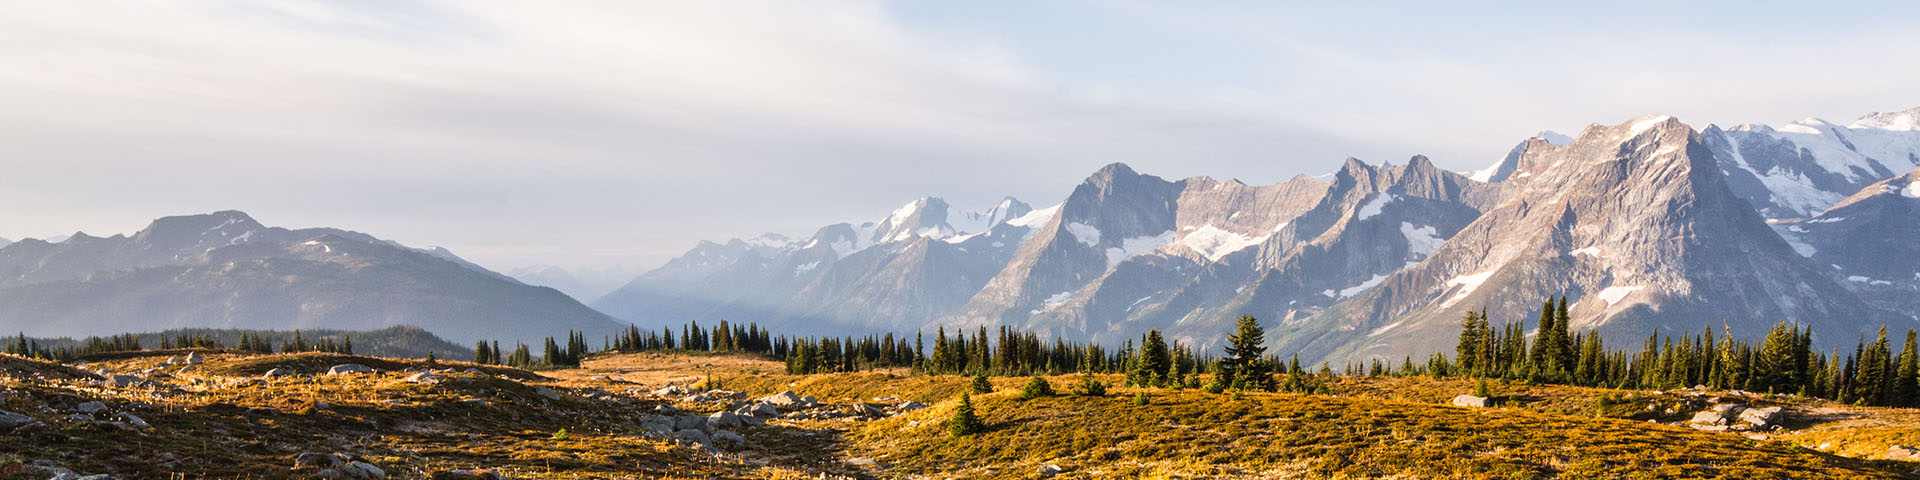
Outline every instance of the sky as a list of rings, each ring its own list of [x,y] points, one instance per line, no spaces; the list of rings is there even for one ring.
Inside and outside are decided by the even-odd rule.
[[[496,271],[543,264],[574,268],[652,268],[702,241],[777,232],[801,237],[830,222],[874,220],[921,195],[941,196],[960,208],[985,208],[1010,195],[1041,207],[1059,202],[1088,174],[1113,161],[1162,177],[1212,176],[1262,184],[1333,171],[1347,157],[1398,164],[1419,153],[1454,171],[1481,168],[1532,134],[1665,112],[1693,124],[1783,123],[1811,116],[1836,120],[1920,106],[1920,38],[1912,28],[1920,3],[1587,2],[1215,2],[517,1],[89,0],[11,3],[0,20],[0,238],[132,233],[159,216],[238,209],[273,227],[343,227],[417,246],[443,246]]]

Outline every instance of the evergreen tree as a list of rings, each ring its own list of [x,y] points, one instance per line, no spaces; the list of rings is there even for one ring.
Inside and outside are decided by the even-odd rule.
[[[982,394],[991,393],[993,390],[992,386],[985,375],[978,375],[973,378],[971,386],[971,393]]]
[[[1237,319],[1235,331],[1228,335],[1225,348],[1226,358],[1222,360],[1227,365],[1222,369],[1232,381],[1231,385],[1243,388],[1251,388],[1272,391],[1275,387],[1272,377],[1260,364],[1265,355],[1264,330],[1252,315],[1242,315]]]
[[[970,399],[970,394],[963,392],[960,405],[956,407],[953,416],[948,420],[949,432],[956,437],[971,435],[985,430],[985,424],[976,414]]]
[[[1920,373],[1920,358],[1915,357],[1920,354],[1916,349],[1916,331],[1909,328],[1904,342],[1895,377],[1891,404],[1899,406],[1914,406],[1920,403],[1920,385],[1915,384]]]
[[[1127,376],[1129,384],[1140,386],[1156,386],[1163,385],[1170,360],[1166,343],[1158,329],[1148,331],[1137,360]]]

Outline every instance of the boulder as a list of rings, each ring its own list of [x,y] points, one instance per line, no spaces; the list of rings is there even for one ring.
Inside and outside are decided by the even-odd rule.
[[[134,427],[142,429],[151,428],[150,424],[142,419],[130,413],[122,413],[118,416],[126,423]]]
[[[448,471],[433,472],[430,476],[431,480],[506,480],[506,478],[496,472],[488,470],[452,470]]]
[[[708,427],[707,417],[696,415],[683,415],[674,417],[674,431],[695,430],[703,430]]]
[[[1051,464],[1040,466],[1037,473],[1044,478],[1056,476],[1064,472],[1063,468],[1057,465]]]
[[[11,430],[17,427],[38,423],[38,421],[31,417],[10,411],[0,410],[0,430]]]
[[[1739,420],[1758,429],[1765,429],[1780,424],[1784,419],[1783,408],[1777,407],[1751,408],[1739,412]]]
[[[1718,403],[1713,405],[1712,410],[1716,412],[1738,414],[1746,408],[1739,405],[1728,403]]]
[[[653,392],[655,395],[663,397],[669,397],[685,395],[690,392],[686,388],[676,385],[669,385]]]
[[[734,428],[742,425],[741,417],[733,412],[721,411],[723,412],[717,412],[707,417],[707,425],[713,428]]]
[[[269,379],[284,376],[292,375],[294,371],[284,368],[273,368],[264,373],[262,377],[265,379]]]
[[[656,434],[665,435],[672,434],[675,430],[675,422],[672,417],[658,416],[648,416],[640,419],[638,423],[642,429]]]
[[[928,408],[928,405],[913,401],[907,401],[898,405],[897,409],[903,412],[919,410],[920,409]]]
[[[802,408],[803,398],[790,391],[782,391],[782,392],[759,399],[759,402],[773,405],[777,408],[785,409],[794,408]]]
[[[96,401],[88,401],[80,404],[75,407],[75,410],[82,413],[91,414],[106,409],[106,407],[102,402]]]
[[[609,382],[613,381],[613,377],[602,375],[594,375],[592,376],[588,376],[589,380],[603,381],[607,381]]]
[[[304,452],[294,456],[294,463],[296,467],[334,468],[343,464],[345,460],[338,455],[332,453],[314,452]]]
[[[432,385],[441,383],[445,378],[428,372],[420,372],[406,377],[405,381],[413,383]]]
[[[778,411],[772,404],[766,403],[754,403],[735,410],[735,414],[752,417],[765,418],[770,418],[778,415]]]
[[[723,446],[731,448],[745,447],[745,438],[738,434],[730,431],[721,430],[714,433],[710,438],[716,446]]]
[[[144,380],[137,376],[124,374],[116,374],[107,378],[107,383],[117,387],[131,387],[143,385]]]
[[[1896,445],[1889,448],[1885,457],[1889,460],[1896,460],[1907,461],[1920,460],[1920,448]]]
[[[187,355],[184,361],[189,364],[200,364],[204,362],[204,358],[200,354],[199,352],[192,352]]]
[[[704,446],[712,443],[711,439],[705,432],[695,429],[689,430],[681,430],[674,433],[675,438],[686,443],[695,444]]]
[[[559,393],[549,388],[542,386],[535,386],[533,389],[535,394],[550,400],[558,400],[562,397]]]
[[[1492,406],[1490,398],[1462,394],[1452,399],[1452,405],[1465,407],[1480,408],[1486,408]]]
[[[353,461],[339,468],[346,478],[364,480],[376,480],[388,478],[383,470],[372,464],[361,461]]]
[[[373,369],[364,365],[358,364],[342,364],[333,366],[328,370],[327,375],[357,374],[360,373],[374,373]]]
[[[1697,413],[1687,422],[1694,425],[1715,426],[1725,426],[1729,423],[1728,418],[1725,413],[1713,411],[1703,411]]]

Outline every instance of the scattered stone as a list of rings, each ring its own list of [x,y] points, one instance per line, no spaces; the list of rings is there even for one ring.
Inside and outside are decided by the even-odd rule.
[[[689,393],[687,389],[681,386],[675,385],[669,385],[653,392],[655,395],[663,397],[671,397],[685,395]]]
[[[142,419],[130,413],[122,413],[118,416],[125,422],[134,427],[142,429],[153,428],[150,424]]]
[[[845,461],[846,464],[854,466],[867,467],[877,467],[878,463],[875,459],[868,457],[853,457],[855,458],[850,458]]]
[[[405,381],[413,383],[432,385],[441,383],[445,378],[428,372],[420,372],[407,377]]]
[[[1043,478],[1052,477],[1064,472],[1063,468],[1057,465],[1051,464],[1040,466],[1037,473]]]
[[[928,408],[928,405],[913,401],[907,401],[895,407],[900,411],[905,412],[918,410]]]
[[[366,480],[386,479],[387,477],[383,470],[372,464],[361,461],[355,461],[347,464],[339,469],[347,478]]]
[[[717,412],[707,417],[707,425],[714,428],[732,428],[741,426],[742,422],[740,416],[732,412],[723,411]]]
[[[665,435],[672,434],[675,430],[675,422],[673,418],[664,416],[647,416],[639,420],[639,424],[642,429],[656,434]]]
[[[11,430],[15,428],[38,423],[38,421],[31,417],[10,411],[0,410],[0,430]]]
[[[562,396],[552,389],[542,386],[534,386],[534,393],[550,400],[559,400]]]
[[[777,416],[779,412],[771,403],[754,403],[737,409],[734,413],[745,416],[764,418],[769,418]]]
[[[1725,413],[1713,411],[1703,411],[1696,414],[1687,422],[1694,425],[1715,426],[1725,426],[1729,423],[1728,418]]]
[[[145,382],[139,376],[124,374],[118,374],[107,377],[107,383],[117,387],[133,387],[142,385]]]
[[[506,480],[506,478],[499,474],[490,470],[451,470],[431,473],[431,480]]]
[[[487,400],[478,398],[467,398],[460,402],[468,406],[483,407],[488,406],[489,402]]]
[[[674,417],[674,431],[695,430],[703,430],[709,427],[707,421],[707,417],[696,415],[686,415]]]
[[[373,369],[364,365],[358,364],[342,364],[333,366],[328,370],[327,375],[357,374],[358,373],[374,373]]]
[[[1885,457],[1889,460],[1898,460],[1905,461],[1920,460],[1920,448],[1896,445],[1889,448]]]
[[[106,409],[106,405],[98,401],[88,401],[80,404],[75,407],[75,410],[82,413],[91,414]]]
[[[1486,408],[1491,406],[1491,402],[1488,398],[1471,395],[1462,394],[1452,399],[1452,405],[1464,407],[1479,408]]]
[[[712,397],[704,393],[684,397],[679,401],[686,403],[703,403],[712,401]]]
[[[262,377],[265,379],[269,379],[279,377],[291,375],[295,372],[285,368],[273,368],[264,373]]]
[[[711,438],[703,431],[696,429],[690,429],[686,430],[679,430],[674,433],[675,438],[686,443],[706,446],[712,443]]]
[[[1780,424],[1784,417],[1782,407],[1755,408],[1747,409],[1739,412],[1739,420],[1758,429],[1765,429]]]
[[[744,438],[738,434],[730,431],[722,430],[714,433],[710,438],[716,445],[735,448],[744,447],[746,442]]]
[[[1738,414],[1740,411],[1745,410],[1745,407],[1736,404],[1726,403],[1715,403],[1711,410],[1717,412]]]
[[[603,381],[607,381],[609,382],[614,381],[612,377],[604,375],[594,375],[592,376],[588,376],[589,380]]]
[[[199,352],[190,352],[184,361],[189,364],[200,364],[204,362],[203,358]]]
[[[342,464],[343,460],[338,455],[330,453],[314,452],[306,452],[295,455],[294,462],[296,467],[306,467],[333,468]]]

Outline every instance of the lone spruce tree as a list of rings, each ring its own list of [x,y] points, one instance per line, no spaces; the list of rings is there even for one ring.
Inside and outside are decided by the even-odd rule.
[[[1227,357],[1223,360],[1222,373],[1233,379],[1235,385],[1244,388],[1255,388],[1265,390],[1274,390],[1274,383],[1271,377],[1260,364],[1266,351],[1264,344],[1264,330],[1252,315],[1243,315],[1238,318],[1235,331],[1228,335],[1225,350]]]
[[[1159,331],[1155,329],[1149,331],[1144,340],[1138,357],[1128,374],[1128,383],[1139,386],[1162,386],[1165,382],[1165,376],[1171,361],[1168,347]]]
[[[963,392],[960,405],[955,410],[953,415],[948,422],[950,433],[955,437],[965,436],[984,431],[985,427],[984,423],[976,414],[970,400],[970,394]]]

